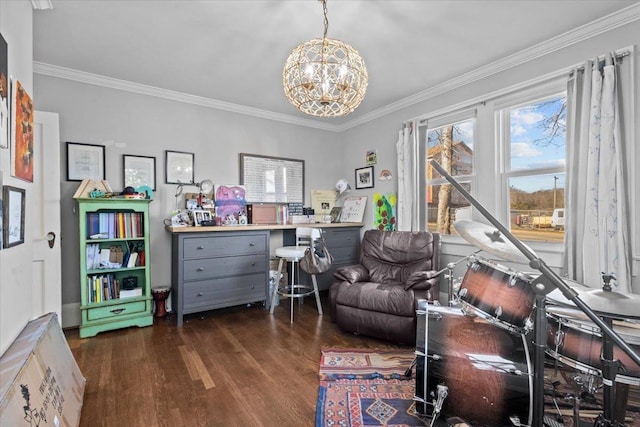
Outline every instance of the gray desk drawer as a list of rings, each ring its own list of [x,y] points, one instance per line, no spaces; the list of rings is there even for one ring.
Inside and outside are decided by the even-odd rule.
[[[323,234],[327,245],[330,248],[340,247],[359,246],[360,240],[360,229],[325,229]]]
[[[249,234],[247,235],[235,235],[225,236],[185,238],[183,248],[183,258],[200,258],[235,255],[238,254],[265,253],[267,249],[267,234]]]
[[[264,255],[247,255],[244,256],[194,259],[184,261],[183,280],[185,281],[200,280],[218,277],[255,273],[266,272],[267,268]]]
[[[330,247],[327,245],[331,254],[334,258],[333,263],[351,263],[353,264],[358,263],[359,257],[359,249],[353,246],[349,247]]]
[[[184,283],[184,302],[183,300],[184,313],[188,313],[258,301],[262,301],[266,300],[267,279],[267,273],[262,273],[243,276],[222,278]]]

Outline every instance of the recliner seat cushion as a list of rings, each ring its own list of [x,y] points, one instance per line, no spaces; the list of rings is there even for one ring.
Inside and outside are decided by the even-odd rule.
[[[385,313],[400,316],[413,317],[415,313],[413,292],[407,292],[402,283],[388,283],[358,282],[350,285],[343,286],[337,294],[335,303],[340,305],[359,308],[361,310]]]

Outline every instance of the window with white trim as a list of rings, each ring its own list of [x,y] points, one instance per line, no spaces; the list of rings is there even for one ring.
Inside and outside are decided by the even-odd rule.
[[[512,96],[505,102],[499,102],[496,112],[499,135],[498,141],[503,160],[502,186],[506,190],[506,198],[511,232],[519,239],[562,243],[564,236],[564,219],[566,164],[566,90],[547,94],[539,93]]]

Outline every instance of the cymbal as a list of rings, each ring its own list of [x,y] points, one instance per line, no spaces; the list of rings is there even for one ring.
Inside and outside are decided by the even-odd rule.
[[[453,226],[457,233],[471,244],[482,250],[506,260],[524,263],[528,263],[528,258],[509,240],[505,237],[494,227],[481,223],[469,220],[459,220],[454,222]],[[534,252],[527,247],[532,253]]]
[[[599,315],[615,318],[640,318],[640,295],[624,293],[612,290],[608,291],[597,288],[589,288],[576,282],[569,281],[569,286],[573,288],[577,293],[579,298],[590,308]],[[564,296],[559,289],[555,289],[546,296],[553,303],[568,306],[575,306],[575,304]]]

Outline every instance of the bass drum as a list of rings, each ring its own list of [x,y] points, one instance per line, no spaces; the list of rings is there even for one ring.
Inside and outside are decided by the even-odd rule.
[[[420,416],[458,417],[473,425],[514,426],[509,417],[517,417],[522,424],[530,425],[532,418],[533,377],[526,336],[512,333],[485,319],[465,315],[461,309],[456,307],[444,307],[421,304],[417,311],[416,386],[415,407]],[[439,414],[433,414],[438,396],[439,386],[446,386],[447,394]]]

